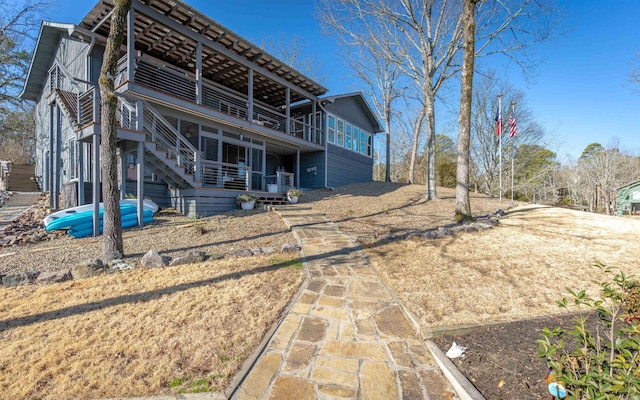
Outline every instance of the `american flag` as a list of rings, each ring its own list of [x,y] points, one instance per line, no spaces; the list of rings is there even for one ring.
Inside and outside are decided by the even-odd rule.
[[[516,119],[511,115],[508,122],[510,129],[510,137],[513,138],[517,133],[517,128]]]
[[[496,128],[496,135],[499,136],[501,135],[502,129],[502,119],[500,111],[500,109],[498,108],[495,119],[496,123],[497,123]]]

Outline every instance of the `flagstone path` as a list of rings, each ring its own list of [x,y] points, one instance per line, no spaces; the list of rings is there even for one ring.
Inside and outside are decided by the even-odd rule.
[[[332,399],[339,398],[372,400],[379,399],[451,399],[457,397],[425,345],[420,339],[396,298],[371,266],[360,247],[339,230],[337,226],[307,205],[301,204],[293,206],[278,207],[276,211],[299,239],[306,259],[310,278],[273,336],[233,396],[237,400],[254,399]]]
[[[11,223],[25,211],[35,204],[42,195],[40,192],[14,192],[12,195],[0,209],[0,232],[4,230],[7,225]]]

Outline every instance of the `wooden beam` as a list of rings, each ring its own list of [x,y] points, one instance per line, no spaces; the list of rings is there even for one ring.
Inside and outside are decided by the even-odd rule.
[[[184,44],[187,43],[188,39],[186,38],[179,43],[175,44],[171,47],[171,48],[166,51],[165,51],[163,56],[166,57],[177,49],[183,47]]]
[[[240,69],[244,67],[234,64],[231,65],[213,74],[209,79],[215,80],[215,79],[228,73],[236,69]]]
[[[156,40],[154,44],[147,49],[147,52],[149,52],[153,50],[153,49],[157,47],[163,42],[168,39],[172,36],[174,32],[171,30],[167,31],[169,32],[165,32],[165,33],[161,38],[157,39]]]
[[[211,40],[206,37],[202,41],[204,45],[210,47],[211,49],[235,62],[248,68],[253,67],[256,73],[263,75],[273,81],[291,89],[305,97],[311,100],[317,99],[316,95],[301,88],[297,88],[291,83],[274,73],[258,65],[252,63],[244,57],[239,55],[235,52],[220,44],[219,39]],[[167,16],[160,13],[156,10],[138,2],[134,2],[132,7],[151,18],[156,20],[169,28],[174,30],[180,34],[190,37],[196,42],[200,40],[198,33],[189,28],[182,25]]]

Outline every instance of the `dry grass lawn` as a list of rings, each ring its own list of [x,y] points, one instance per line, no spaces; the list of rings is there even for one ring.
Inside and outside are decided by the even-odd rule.
[[[225,389],[241,364],[262,340],[302,281],[301,265],[292,259],[261,256],[246,258],[230,258],[198,264],[152,270],[137,269],[130,272],[46,286],[0,288],[0,397],[16,399],[68,399],[127,396]],[[510,209],[497,228],[432,240],[416,238],[388,242],[381,235],[419,232],[452,223],[455,199],[453,190],[439,188],[440,200],[425,202],[423,186],[375,183],[305,193],[301,199],[337,223],[341,230],[355,238],[367,237],[365,251],[376,268],[425,325],[435,327],[505,321],[560,312],[555,302],[566,294],[566,287],[594,290],[593,280],[602,278],[591,265],[596,261],[624,268],[625,272],[640,276],[640,245],[637,240],[640,220],[605,216],[556,208],[522,204]],[[234,212],[204,219],[205,235],[198,234],[189,219],[163,212],[154,225],[126,233],[125,245],[130,262],[134,262],[151,247],[171,257],[192,249],[226,256],[239,249],[279,245],[294,240],[274,213],[256,211],[248,213]],[[34,268],[59,269],[88,256],[99,257],[100,244],[91,238],[84,242],[66,239],[9,249],[11,256],[0,254],[0,273]],[[509,204],[481,195],[472,195],[472,209],[475,215],[486,215]]]
[[[598,293],[592,281],[606,279],[593,264],[597,261],[622,268],[626,273],[640,276],[640,244],[636,238],[640,228],[640,220],[588,213],[559,208],[522,204],[508,211],[498,227],[480,232],[464,233],[441,239],[413,239],[389,242],[378,240],[366,246],[365,251],[377,269],[425,325],[435,327],[475,324],[512,320],[561,313],[555,302],[568,295],[566,289],[587,289],[590,294]],[[379,236],[383,234],[417,232],[452,223],[455,197],[454,190],[438,188],[439,201],[424,202],[424,186],[378,184],[376,196],[372,200],[364,186],[339,188],[334,192],[324,192],[314,205],[340,224],[341,229],[356,238],[366,235]],[[472,194],[472,210],[475,216],[491,213],[500,208],[506,208],[509,202]]]
[[[268,330],[278,319],[304,277],[298,257],[276,254],[244,258],[227,258],[198,264],[156,269],[137,269],[127,272],[43,286],[37,285],[12,288],[0,287],[0,399],[80,399],[153,395],[170,393],[225,390],[241,365],[260,343]],[[169,212],[162,212],[155,223],[141,230],[130,230],[125,235],[125,246],[129,253],[128,261],[134,263],[151,247],[166,255],[176,256],[190,250],[204,251],[209,254],[228,254],[235,250],[271,246],[277,248],[283,243],[296,243],[276,214],[258,211],[243,213],[238,211],[201,220],[208,233],[198,234],[188,218]],[[0,259],[5,272],[47,266],[41,269],[59,269],[77,260],[100,256],[100,244],[93,239],[77,240],[65,238],[44,243],[5,249],[15,254]]]

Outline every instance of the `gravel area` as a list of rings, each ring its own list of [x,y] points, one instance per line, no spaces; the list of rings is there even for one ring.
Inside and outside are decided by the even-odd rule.
[[[246,211],[236,210],[214,216],[197,219],[185,217],[169,207],[159,211],[154,217],[154,221],[143,228],[130,228],[123,232],[125,252],[125,261],[132,265],[138,265],[141,257],[149,250],[157,250],[162,256],[175,257],[190,251],[202,251],[211,256],[220,255],[229,256],[236,251],[261,247],[273,247],[278,251],[283,243],[296,243],[295,239],[281,220],[275,213],[259,210]],[[53,235],[41,242],[0,248],[0,274],[4,274],[29,270],[50,271],[70,268],[76,263],[92,258],[102,258],[102,238],[86,238],[78,239],[65,235]]]

